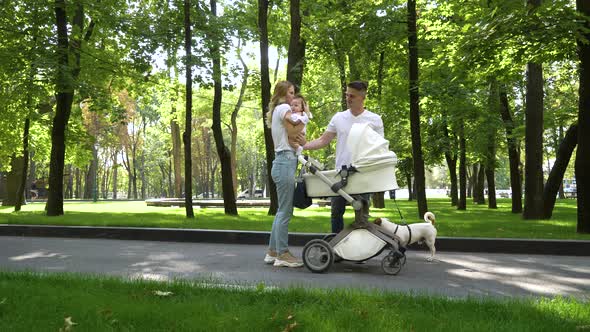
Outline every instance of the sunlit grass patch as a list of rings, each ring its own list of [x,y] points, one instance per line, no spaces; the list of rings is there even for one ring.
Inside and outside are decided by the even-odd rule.
[[[163,282],[68,274],[39,274],[23,272],[0,272],[0,331],[57,331],[66,327],[66,317],[73,324],[70,331],[285,331],[526,331],[576,331],[590,324],[590,306],[578,300],[565,298],[515,299],[470,298],[465,299],[353,289],[339,290],[308,290],[299,288],[271,289],[262,284],[238,287],[216,286],[199,280]]]

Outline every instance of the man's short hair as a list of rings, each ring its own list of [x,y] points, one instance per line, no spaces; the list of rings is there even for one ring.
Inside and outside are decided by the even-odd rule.
[[[347,84],[347,87],[360,91],[366,93],[368,89],[368,85],[367,82],[363,81],[352,81]]]

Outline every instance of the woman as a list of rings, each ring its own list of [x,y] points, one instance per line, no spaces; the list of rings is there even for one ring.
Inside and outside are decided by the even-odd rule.
[[[271,176],[276,185],[278,200],[278,209],[273,222],[268,249],[263,262],[276,266],[295,267],[303,266],[302,261],[291,254],[288,249],[288,225],[293,213],[293,198],[295,182],[295,174],[297,166],[297,159],[294,148],[289,145],[287,127],[298,124],[291,120],[291,109],[290,105],[295,95],[293,84],[288,81],[280,81],[275,86],[274,92],[268,107],[268,111],[265,124],[271,129],[275,151],[275,158],[272,165]]]

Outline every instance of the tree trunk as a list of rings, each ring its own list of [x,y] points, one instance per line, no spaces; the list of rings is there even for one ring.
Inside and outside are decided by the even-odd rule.
[[[527,88],[525,114],[525,199],[523,219],[540,219],[543,215],[543,172],[542,168],[543,160],[543,86],[542,65],[533,63],[527,64]]]
[[[48,216],[54,216],[63,215],[63,178],[65,154],[65,134],[71,112],[74,90],[74,83],[80,74],[80,54],[82,47],[82,39],[68,39],[68,21],[65,0],[55,0],[55,5],[57,40],[57,64],[56,95],[56,109],[52,129],[52,143],[49,170],[49,189],[46,210]],[[79,31],[84,31],[84,12],[82,2],[76,1],[72,26]],[[95,23],[91,21],[84,37],[84,41],[88,41],[92,34]],[[73,56],[74,64],[70,64],[69,55]]]
[[[472,170],[471,175],[469,178],[469,182],[468,197],[472,197],[475,204],[478,200],[478,195],[479,193],[477,189],[478,174],[479,168],[479,164],[476,163],[472,165]]]
[[[385,52],[381,51],[379,55],[378,69],[377,78],[377,97],[379,102],[381,102],[383,79],[384,73],[383,75],[384,63],[384,56]]]
[[[529,62],[527,65],[526,80],[525,113],[525,201],[523,215],[523,219],[541,219],[543,215],[543,171],[542,169],[543,159],[543,83],[542,64]],[[527,5],[530,13],[537,9],[541,4],[541,0],[527,0]]]
[[[179,92],[176,83],[173,87],[174,95],[172,102],[171,112],[173,116],[170,123],[171,128],[172,148],[172,160],[174,175],[174,192],[169,191],[170,198],[171,197],[181,198],[183,190],[182,171],[181,165],[182,159],[182,145],[180,128],[176,116],[176,102],[178,99]],[[175,81],[178,81],[178,71],[175,65],[174,68]],[[169,52],[169,58],[176,57],[176,51],[169,51],[174,53],[173,57]],[[169,66],[168,70],[169,74],[168,76],[171,77],[170,70],[172,69]]]
[[[191,30],[190,12],[191,4],[190,0],[184,0],[184,13],[185,45],[186,61],[185,65],[186,79],[186,89],[185,130],[183,134],[183,138],[185,157],[185,209],[187,218],[194,218],[194,214],[192,202],[192,160],[191,147],[192,125],[192,67],[191,44],[192,35]]]
[[[0,172],[0,200],[3,201],[5,200],[6,194],[6,178],[4,173],[2,172]]]
[[[29,161],[29,169],[28,174],[27,183],[25,191],[25,197],[27,198],[31,198],[31,192],[30,192],[32,184],[35,182],[36,178],[36,163],[33,159],[35,154],[33,150],[30,154]]]
[[[514,125],[510,111],[508,101],[506,89],[505,85],[501,85],[500,90],[500,113],[505,126],[507,144],[510,170],[510,178],[512,198],[512,213],[522,213],[522,189],[520,167],[520,159],[517,141],[513,133]]]
[[[290,7],[291,27],[290,40],[288,52],[287,77],[287,80],[294,84],[297,92],[300,88],[304,71],[305,59],[305,49],[306,43],[304,39],[302,39],[300,34],[301,26],[300,0],[290,0]]]
[[[182,185],[181,162],[181,149],[180,128],[175,119],[171,120],[172,147],[172,154],[174,174],[174,197],[180,198],[182,195]]]
[[[372,204],[373,208],[377,208],[381,209],[385,208],[384,196],[384,192],[377,192],[372,195]]]
[[[143,147],[141,151],[141,165],[140,169],[141,187],[141,199],[144,200],[146,199],[146,193],[147,195],[146,188],[147,184],[145,170],[145,147]],[[147,141],[146,132],[146,127],[145,118],[146,117],[142,116],[142,120],[143,126],[142,130],[143,134],[143,141],[145,142]]]
[[[11,169],[6,178],[6,196],[2,202],[2,206],[16,206],[19,200],[23,198],[18,196],[19,187],[20,187],[23,175],[24,160],[24,156],[17,156],[15,153],[11,158]]]
[[[412,201],[414,194],[413,196],[412,183],[412,176],[410,172],[406,173],[408,192],[408,201]]]
[[[590,46],[587,41],[590,37],[588,30],[590,27],[590,23],[586,20],[584,24],[586,29],[584,33],[585,41],[578,40],[578,53],[580,61],[579,99],[578,118],[578,144],[576,156],[575,167],[577,190],[577,208],[578,213],[577,230],[578,233],[590,233],[590,132]],[[587,1],[577,0],[577,10],[587,17],[590,16],[590,3]]]
[[[67,178],[65,188],[66,186],[65,193],[65,198],[68,199],[72,199],[73,195],[73,166],[69,163],[67,170]]]
[[[116,150],[113,154],[112,162],[113,164],[112,168],[113,170],[113,174],[112,179],[113,177],[113,184],[112,188],[113,192],[113,198],[115,201],[118,197],[117,198],[118,184],[118,170],[119,166],[117,163],[117,152]]]
[[[20,182],[16,194],[16,202],[14,211],[20,211],[22,206],[25,202],[25,189],[27,180],[29,159],[29,137],[30,119],[28,116],[25,121],[24,127],[23,140],[23,158],[21,176]]]
[[[463,120],[461,120],[460,129],[459,149],[460,153],[459,160],[460,164],[459,169],[459,199],[457,207],[458,210],[466,210],[466,202],[467,180],[466,149],[466,142],[464,130],[464,125]]]
[[[65,154],[65,134],[71,111],[74,89],[71,74],[68,50],[69,43],[68,38],[68,24],[65,0],[55,0],[56,27],[57,29],[57,58],[56,110],[53,121],[51,138],[52,144],[50,158],[49,186],[48,199],[46,209],[48,216],[56,216],[63,215],[63,174]]]
[[[76,199],[80,199],[81,195],[81,178],[80,169],[76,167],[75,172],[75,184],[74,195]]]
[[[490,167],[486,167],[485,170],[488,187],[488,208],[493,209],[497,209],[496,195],[495,184],[495,172],[494,168]]]
[[[477,176],[476,186],[475,190],[477,191],[477,198],[474,202],[481,205],[485,204],[485,197],[484,193],[486,168],[483,164],[481,164],[478,171]]]
[[[237,103],[236,104],[234,110],[231,115],[231,151],[230,149],[231,159],[232,173],[234,188],[234,195],[238,196],[237,195],[237,186],[238,182],[237,175],[237,136],[238,132],[237,119],[238,113],[242,106],[243,100],[247,86],[249,75],[249,70],[247,65],[243,59],[241,55],[241,49],[238,45],[237,55],[242,65],[243,73],[241,87]]]
[[[213,65],[214,92],[213,109],[213,121],[212,128],[216,144],[218,154],[221,166],[221,174],[222,188],[224,203],[225,214],[230,215],[238,215],[232,171],[232,160],[230,151],[224,142],[221,124],[221,111],[222,93],[221,70],[221,63],[219,45],[218,39],[211,35],[211,45],[210,49]],[[210,21],[216,21],[216,0],[210,0],[211,14]],[[214,35],[218,31],[213,31]]]
[[[451,202],[451,206],[457,206],[458,202],[457,172],[456,174],[457,157],[456,152],[452,151],[454,148],[455,144],[451,144],[451,141],[448,130],[447,116],[448,115],[444,114],[444,132],[445,140],[448,144],[445,150],[445,157],[448,167],[451,184],[450,192]]]
[[[578,129],[578,125],[574,124],[568,129],[565,137],[558,148],[556,158],[544,187],[543,196],[544,205],[543,210],[543,219],[549,219],[551,218],[556,199],[557,193],[563,182],[563,177],[569,163],[572,154],[577,144]]]
[[[97,157],[98,159],[98,154],[95,146],[93,144],[92,149],[93,155],[93,159],[90,164],[88,170],[86,177],[84,194],[83,199],[93,199],[95,196],[95,189],[98,185],[96,182],[97,178],[98,162]]]
[[[419,79],[418,56],[417,34],[416,25],[416,0],[408,0],[408,35],[409,57],[409,84],[410,106],[410,116],[412,143],[412,155],[414,163],[414,175],[416,186],[416,194],[418,205],[418,211],[419,219],[428,211],[425,190],[425,184],[424,163],[422,153],[420,127],[419,92]]]
[[[451,206],[457,206],[458,202],[458,194],[457,175],[456,171],[457,165],[457,158],[452,158],[450,152],[445,152],[445,158],[447,162],[451,184],[450,191],[451,202]]]
[[[268,57],[268,34],[267,25],[269,0],[258,0],[258,27],[260,35],[261,75],[261,100],[262,106],[264,134],[265,141],[266,161],[268,188],[267,192],[270,192],[270,207],[268,213],[270,215],[275,215],[278,208],[276,186],[271,177],[272,163],[274,159],[274,144],[272,140],[272,135],[270,129],[266,125],[266,111],[270,102],[271,94],[271,85],[269,80]]]

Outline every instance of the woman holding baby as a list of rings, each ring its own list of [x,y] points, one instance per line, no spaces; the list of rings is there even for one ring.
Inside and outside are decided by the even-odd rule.
[[[273,222],[268,249],[264,259],[265,263],[288,267],[302,267],[304,262],[292,255],[288,249],[288,225],[293,214],[293,201],[295,182],[295,175],[297,167],[297,156],[302,149],[297,142],[297,137],[304,129],[311,116],[304,98],[299,95],[295,95],[294,85],[288,81],[280,81],[275,86],[268,108],[266,124],[271,130],[275,151],[275,158],[272,165],[271,176],[275,184],[278,198],[278,209]]]

